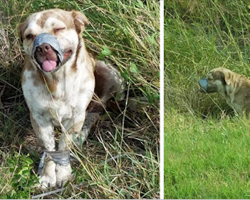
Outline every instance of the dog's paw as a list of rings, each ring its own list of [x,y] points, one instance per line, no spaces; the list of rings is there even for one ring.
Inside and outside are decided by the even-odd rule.
[[[41,189],[45,190],[51,187],[57,186],[56,185],[56,175],[54,174],[51,176],[41,176],[39,180],[40,186]]]
[[[41,175],[39,177],[39,183],[38,187],[44,190],[48,189],[50,187],[54,187],[56,184],[56,165],[54,161],[50,159],[51,157],[49,159],[45,158],[45,161],[43,169]],[[47,155],[48,157],[50,156],[48,155]]]
[[[71,177],[72,169],[70,164],[66,165],[62,165],[58,164],[56,166],[56,185],[60,187],[62,187]]]

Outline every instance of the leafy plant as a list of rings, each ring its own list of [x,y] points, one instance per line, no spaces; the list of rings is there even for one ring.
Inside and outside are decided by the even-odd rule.
[[[9,157],[7,161],[6,162],[7,166],[5,167],[9,168],[9,172],[11,173],[11,177],[8,184],[11,186],[12,190],[7,192],[6,193],[3,197],[3,198],[10,199],[8,198],[17,199],[21,199],[30,198],[30,192],[31,194],[34,190],[34,183],[38,183],[38,179],[36,175],[34,175],[32,171],[34,167],[33,162],[31,158],[29,158],[29,155],[20,155],[19,153],[15,153],[13,156]]]

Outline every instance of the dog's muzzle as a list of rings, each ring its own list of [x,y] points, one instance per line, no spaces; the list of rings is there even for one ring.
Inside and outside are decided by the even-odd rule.
[[[62,63],[64,58],[63,53],[61,49],[60,45],[58,41],[54,35],[47,33],[43,33],[38,35],[37,35],[34,41],[34,45],[32,51],[32,57],[35,61],[35,53],[38,47],[44,44],[48,44],[56,51],[58,58],[58,65],[60,65]],[[51,71],[51,72],[59,70],[58,69],[58,67],[57,67]],[[40,65],[37,63],[36,63],[36,64]],[[40,66],[39,69],[41,69]]]
[[[208,88],[208,83],[207,79],[204,78],[199,80],[200,90],[202,92],[206,92]]]

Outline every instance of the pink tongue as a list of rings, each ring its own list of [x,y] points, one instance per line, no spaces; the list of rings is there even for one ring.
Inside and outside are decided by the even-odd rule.
[[[49,60],[45,60],[42,64],[42,66],[43,70],[47,72],[51,71],[56,68],[57,64],[57,62],[55,61]]]

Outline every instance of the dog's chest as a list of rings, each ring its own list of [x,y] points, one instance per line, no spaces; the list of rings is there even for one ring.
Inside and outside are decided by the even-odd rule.
[[[79,94],[77,89],[72,87],[71,90],[65,90],[65,88],[62,90],[57,90],[57,92],[53,94],[48,92],[44,87],[43,90],[37,90],[41,92],[41,93],[34,94],[33,99],[37,95],[38,98],[31,103],[33,108],[38,110],[34,113],[39,113],[39,115],[42,111],[43,118],[44,117],[48,119],[57,119],[52,121],[57,121],[61,122],[72,117],[76,108],[78,107],[78,103],[82,101]],[[58,88],[63,87],[59,83]]]
[[[62,122],[73,117],[79,112],[83,112],[86,108],[86,104],[88,104],[89,98],[87,98],[88,92],[84,92],[83,83],[82,85],[83,80],[78,77],[72,77],[67,79],[67,81],[59,81],[56,86],[56,91],[50,92],[47,85],[42,83],[35,85],[34,83],[34,79],[32,79],[28,71],[23,74],[26,78],[26,82],[22,85],[25,98],[29,108],[33,115],[39,115],[50,121],[53,121],[56,126],[57,122]]]
[[[71,119],[74,115],[76,105],[74,102],[70,101],[57,100],[53,100],[52,102],[47,101],[47,106],[43,108],[43,116],[47,119],[53,122],[54,125],[59,126],[59,123],[63,122],[65,120]]]

